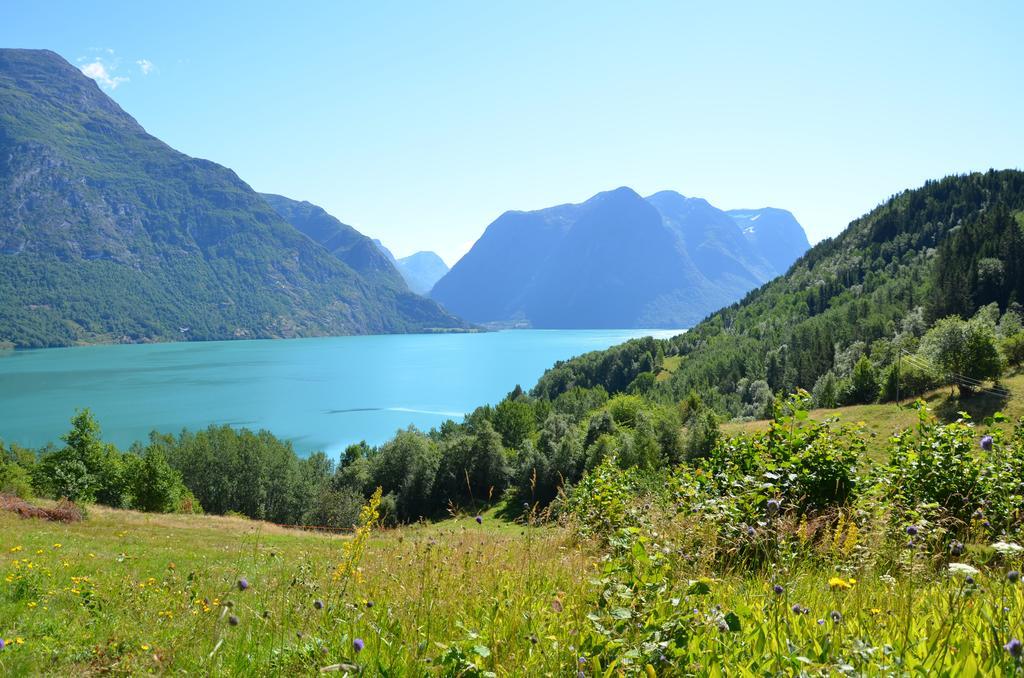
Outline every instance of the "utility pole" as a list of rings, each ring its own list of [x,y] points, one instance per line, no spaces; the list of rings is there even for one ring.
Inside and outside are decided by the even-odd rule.
[[[897,382],[896,386],[897,404],[898,409],[901,409],[900,387],[901,375],[901,362],[903,350],[901,347],[898,352],[897,369]]]

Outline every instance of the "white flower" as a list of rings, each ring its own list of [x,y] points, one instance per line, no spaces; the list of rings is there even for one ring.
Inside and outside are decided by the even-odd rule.
[[[888,585],[892,586],[896,584],[896,579],[890,575],[886,574],[879,577],[880,580]]]
[[[973,576],[979,574],[979,570],[968,564],[964,563],[950,563],[948,566],[948,570],[951,575]]]
[[[1019,553],[1024,551],[1024,548],[1018,544],[1013,542],[1005,542],[1002,541],[992,544],[992,548],[1002,555],[1010,555]]]

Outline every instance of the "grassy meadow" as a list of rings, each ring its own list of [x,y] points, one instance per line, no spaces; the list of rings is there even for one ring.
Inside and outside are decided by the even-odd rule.
[[[709,458],[657,473],[621,468],[608,458],[544,513],[507,501],[477,516],[458,514],[446,520],[382,530],[374,499],[364,509],[355,533],[331,534],[299,531],[238,517],[144,513],[90,506],[85,521],[64,524],[0,513],[0,638],[0,673],[7,675],[309,675],[319,673],[386,676],[1011,675],[1022,673],[1020,638],[1024,637],[1024,549],[1015,542],[1021,523],[1024,430],[1005,422],[923,420],[917,410],[868,405],[839,412],[843,421],[866,420],[852,430],[825,423],[820,411],[801,411],[795,395],[788,414],[773,422],[749,423],[723,440]],[[893,438],[871,430],[912,424],[918,429]],[[950,408],[936,393],[932,409]],[[1018,399],[1000,405],[1019,414]],[[1008,384],[1019,393],[1019,375]]]

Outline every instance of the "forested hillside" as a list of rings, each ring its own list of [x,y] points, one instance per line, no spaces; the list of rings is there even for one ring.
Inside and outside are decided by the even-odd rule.
[[[688,332],[662,344],[656,354],[679,358],[677,368],[651,387],[650,397],[666,401],[683,399],[693,392],[724,416],[761,416],[772,393],[814,388],[822,406],[869,401],[896,394],[894,370],[901,366],[902,391],[906,396],[938,383],[949,371],[934,352],[921,356],[937,374],[923,374],[911,364],[897,365],[899,355],[918,354],[928,329],[944,316],[955,314],[966,320],[985,308],[979,320],[1011,353],[1020,341],[1020,302],[1024,300],[1024,215],[1024,172],[1009,170],[949,177],[897,195],[852,223],[841,235],[818,244],[797,261],[785,275],[748,294],[745,299],[715,313]],[[541,380],[535,392],[551,396],[576,384],[612,386],[617,377],[604,370],[596,380],[592,366],[605,356],[585,356],[553,368]],[[965,375],[977,380],[987,375]]]
[[[35,347],[97,342],[249,338],[417,331],[465,326],[432,303],[409,293],[402,299],[368,279],[288,224],[229,168],[179,153],[148,133],[78,69],[51,51],[6,49],[0,51],[0,345]]]

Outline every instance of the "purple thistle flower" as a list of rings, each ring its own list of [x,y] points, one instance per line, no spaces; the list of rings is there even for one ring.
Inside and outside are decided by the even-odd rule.
[[[360,652],[364,649],[365,645],[363,639],[359,638],[355,638],[353,641],[353,648],[356,653]]]
[[[906,534],[912,537],[917,536],[919,532],[919,528],[914,525],[908,525],[906,528]]]
[[[315,601],[314,599],[313,605],[315,609],[319,610],[323,609],[324,605],[324,604],[320,599],[316,599]]]
[[[780,508],[780,502],[775,499],[769,499],[766,505],[766,511],[769,516],[774,516],[779,512]]]
[[[236,626],[240,623],[238,622],[240,621],[238,617],[234,615],[230,615],[228,618],[228,621],[231,626]]]
[[[1012,583],[1016,583],[1020,578],[1020,573],[1015,570],[1011,570],[1007,572],[1007,579]]]
[[[3,650],[5,646],[5,642],[3,638],[0,638],[0,650]]]
[[[950,546],[950,554],[953,556],[959,556],[963,554],[964,550],[964,546],[962,542],[958,541],[953,541]]]
[[[980,440],[980,446],[982,450],[987,451],[991,451],[993,446],[993,437],[990,435],[984,435]]]
[[[842,621],[842,614],[838,611],[832,611],[830,614],[831,619],[836,625]]]
[[[1004,645],[1004,649],[1012,656],[1015,658],[1019,658],[1024,650],[1024,645],[1019,639],[1013,638]]]
[[[776,583],[773,587],[773,592],[777,595],[782,595],[784,592],[784,587]]]
[[[755,530],[753,526],[748,526],[746,531],[748,536],[753,537],[755,534]]]
[[[478,524],[482,524],[483,520],[482,516],[481,515],[477,515],[475,518],[475,519]]]
[[[971,576],[967,576],[965,579],[965,583],[969,586],[973,586],[975,582],[974,578]]]
[[[245,591],[249,586],[248,580],[244,577],[238,580],[237,585],[240,591]]]

